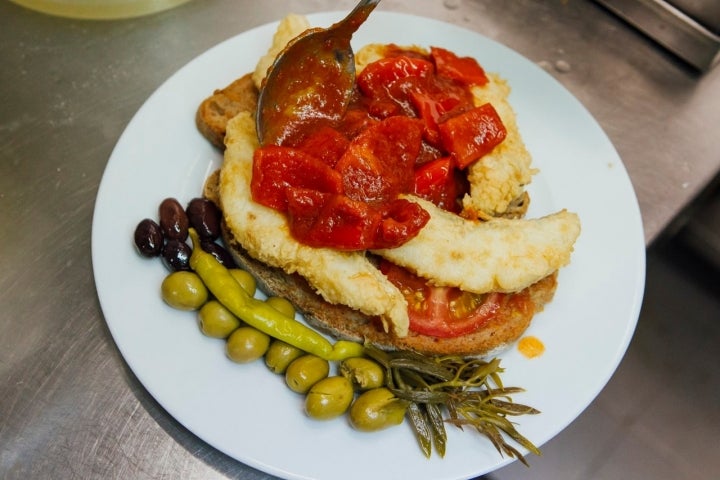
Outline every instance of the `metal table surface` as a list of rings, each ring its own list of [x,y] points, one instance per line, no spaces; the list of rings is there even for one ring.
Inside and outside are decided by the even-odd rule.
[[[187,431],[158,405],[128,369],[109,334],[96,296],[90,254],[91,222],[98,185],[113,147],[134,113],[165,79],[190,60],[216,44],[247,29],[278,19],[290,11],[301,13],[351,8],[355,0],[263,0],[196,0],[162,13],[134,19],[113,21],[81,21],[44,15],[0,1],[0,221],[4,227],[0,230],[0,306],[0,478],[268,478],[265,474],[230,459]],[[510,3],[487,0],[404,1],[385,0],[378,8],[433,17],[473,29],[512,48],[544,66],[586,106],[604,128],[624,160],[639,197],[647,243],[653,242],[699,194],[720,168],[720,68],[700,75],[590,0],[518,0]]]

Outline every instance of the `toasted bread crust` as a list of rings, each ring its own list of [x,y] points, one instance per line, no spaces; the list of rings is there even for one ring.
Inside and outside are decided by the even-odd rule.
[[[342,305],[328,303],[316,293],[303,277],[297,274],[288,274],[281,269],[268,266],[250,257],[241,245],[235,241],[229,229],[224,229],[223,236],[225,244],[239,265],[255,276],[261,289],[268,295],[282,296],[292,302],[310,325],[337,338],[366,342],[386,350],[410,350],[429,355],[487,356],[496,354],[507,348],[525,332],[535,314],[539,312],[552,300],[557,284],[557,271],[520,292],[506,296],[499,314],[474,333],[453,338],[440,338],[417,334],[411,331],[409,335],[401,338],[384,331],[379,320]]]
[[[227,122],[242,111],[255,112],[257,105],[258,91],[252,79],[252,74],[248,73],[234,81],[223,89],[215,90],[213,94],[201,102],[196,113],[196,125],[201,134],[215,146],[224,151],[224,141],[226,130]]]

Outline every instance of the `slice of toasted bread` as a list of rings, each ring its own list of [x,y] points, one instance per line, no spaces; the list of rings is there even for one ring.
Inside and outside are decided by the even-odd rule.
[[[524,333],[536,313],[540,312],[553,297],[557,284],[557,271],[520,292],[505,296],[499,313],[484,326],[470,334],[452,338],[441,338],[417,334],[411,331],[408,336],[400,338],[383,330],[380,319],[370,317],[344,305],[330,304],[314,291],[304,278],[297,274],[288,274],[281,269],[268,266],[250,257],[242,246],[234,240],[232,233],[224,228],[223,237],[225,244],[239,265],[255,277],[260,287],[266,294],[284,297],[292,302],[310,325],[336,338],[368,343],[386,350],[410,350],[429,355],[491,356],[505,350]]]
[[[196,112],[196,125],[201,134],[219,149],[225,149],[224,142],[227,122],[242,111],[255,112],[257,105],[258,92],[252,79],[252,74],[246,74],[224,88],[216,90],[200,104]]]

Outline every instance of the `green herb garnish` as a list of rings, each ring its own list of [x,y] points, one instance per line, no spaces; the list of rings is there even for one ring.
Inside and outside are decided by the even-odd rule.
[[[461,427],[471,427],[489,439],[501,455],[505,454],[519,460],[527,466],[527,462],[521,453],[506,441],[508,437],[534,454],[540,455],[539,449],[518,431],[508,417],[541,413],[535,408],[513,402],[510,396],[525,390],[515,387],[504,387],[499,374],[503,372],[498,357],[489,361],[455,356],[428,357],[410,352],[386,352],[371,346],[365,346],[365,354],[381,364],[386,370],[386,385],[397,397],[411,402],[406,415],[413,427],[421,449],[428,458],[434,450],[442,457],[445,453],[447,438],[445,423]]]

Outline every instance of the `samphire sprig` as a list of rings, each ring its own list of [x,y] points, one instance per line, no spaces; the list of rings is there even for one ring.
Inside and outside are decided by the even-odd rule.
[[[499,452],[518,459],[527,466],[527,461],[520,452],[507,441],[507,437],[536,455],[540,454],[539,449],[518,431],[508,417],[529,414],[541,413],[532,407],[513,402],[510,395],[524,391],[521,387],[504,387],[500,375],[504,371],[498,358],[487,361],[482,359],[453,356],[426,356],[407,351],[387,352],[366,344],[364,353],[386,368],[386,386],[399,398],[411,401],[406,415],[414,429],[420,448],[427,457],[431,456],[433,449],[442,457],[445,453],[447,441],[446,424],[454,425],[460,428],[470,427],[488,438]]]

